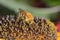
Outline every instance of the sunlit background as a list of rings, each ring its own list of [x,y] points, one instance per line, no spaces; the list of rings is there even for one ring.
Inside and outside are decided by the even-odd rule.
[[[0,16],[7,15],[7,14],[11,14],[14,15],[17,14],[19,12],[19,8],[26,10],[26,11],[31,12],[33,16],[43,17],[43,18],[47,18],[50,19],[51,21],[55,23],[58,32],[60,32],[60,0],[0,0]],[[58,40],[60,40],[59,38]],[[58,33],[59,34],[59,33]]]

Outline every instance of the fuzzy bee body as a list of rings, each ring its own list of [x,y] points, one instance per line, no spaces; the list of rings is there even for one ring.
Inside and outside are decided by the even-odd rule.
[[[31,13],[24,10],[20,9],[20,11],[18,15],[19,17],[22,16],[23,17],[25,21],[30,21],[34,19],[33,15]]]

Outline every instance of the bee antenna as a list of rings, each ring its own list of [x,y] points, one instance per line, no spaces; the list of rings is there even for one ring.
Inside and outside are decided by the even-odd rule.
[[[19,10],[22,10],[20,7]]]

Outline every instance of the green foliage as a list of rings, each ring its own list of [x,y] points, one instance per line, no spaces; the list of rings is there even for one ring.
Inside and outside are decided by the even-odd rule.
[[[55,6],[60,5],[60,0],[45,0],[45,2],[51,6]]]
[[[16,14],[13,10],[9,10],[11,9],[5,7],[1,5],[0,6],[0,16],[7,15],[15,15]]]

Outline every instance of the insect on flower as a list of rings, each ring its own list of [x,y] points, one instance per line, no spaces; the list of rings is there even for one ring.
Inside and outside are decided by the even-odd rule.
[[[20,11],[18,15],[21,16],[23,16],[25,20],[26,21],[30,21],[34,19],[33,15],[31,13],[21,9],[19,9]]]

